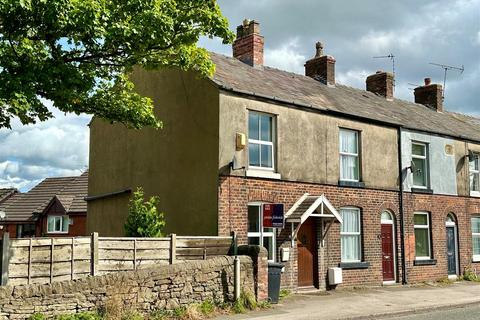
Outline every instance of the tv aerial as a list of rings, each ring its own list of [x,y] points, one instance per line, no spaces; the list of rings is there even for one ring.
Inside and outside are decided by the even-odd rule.
[[[445,97],[446,85],[447,71],[454,70],[459,71],[461,75],[464,71],[464,65],[463,65],[460,67],[452,66],[443,64],[435,63],[429,63],[429,64],[440,67],[444,69],[444,76],[443,87],[442,98],[444,101]]]
[[[393,82],[393,86],[395,89],[395,81],[396,83],[395,74],[395,57],[391,52],[390,54],[382,56],[375,56],[372,58],[377,59],[390,59],[392,63],[392,71],[394,78]]]

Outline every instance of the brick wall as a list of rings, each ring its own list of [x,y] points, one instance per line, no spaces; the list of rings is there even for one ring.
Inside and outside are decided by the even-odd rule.
[[[383,210],[387,209],[391,211],[397,220],[395,225],[399,225],[398,216],[398,192],[377,190],[349,188],[314,184],[228,176],[220,177],[219,190],[219,235],[227,235],[232,231],[236,231],[240,243],[247,244],[247,213],[248,203],[256,201],[284,203],[287,211],[305,192],[314,195],[324,194],[336,208],[347,206],[360,207],[362,216],[363,252],[364,260],[370,263],[370,267],[366,269],[343,270],[344,287],[356,285],[378,285],[382,283],[381,255],[381,241],[379,237],[381,230],[380,217]],[[338,266],[340,262],[340,227],[339,223],[334,223],[330,229],[324,243],[324,247],[319,246],[319,277],[318,282],[321,287],[325,287],[326,274],[328,267]],[[296,244],[290,250],[290,260],[285,263],[285,271],[282,276],[282,286],[295,289],[297,285],[297,255]],[[277,256],[279,256],[281,247],[291,247],[291,225],[277,233]],[[399,256],[400,250],[398,232],[397,233],[396,250]]]
[[[401,246],[399,212],[399,193],[395,191],[349,188],[326,185],[240,177],[222,176],[219,182],[219,235],[227,235],[236,230],[240,244],[247,244],[247,213],[248,203],[257,201],[264,202],[284,203],[286,212],[305,192],[314,195],[324,194],[337,209],[346,206],[358,207],[361,211],[362,221],[363,260],[369,263],[368,269],[359,269],[343,270],[343,283],[340,287],[383,285],[382,266],[381,231],[380,217],[383,210],[389,210],[394,217],[397,282],[401,283]],[[406,258],[408,277],[410,283],[439,279],[447,276],[446,239],[445,218],[450,211],[457,217],[460,258],[460,274],[467,265],[480,270],[480,263],[472,263],[472,243],[470,217],[476,214],[480,215],[480,199],[474,198],[404,193]],[[437,259],[437,264],[429,266],[414,266],[415,250],[413,211],[429,211],[432,216],[432,239],[434,259]],[[319,224],[317,220],[318,266],[318,283],[320,288],[327,288],[326,278],[328,268],[338,266],[340,262],[340,226],[337,222],[332,225],[324,242],[324,246],[320,244]],[[297,255],[296,244],[291,248],[291,226],[287,224],[286,228],[277,232],[277,257],[280,257],[280,248],[285,247],[290,248],[290,260],[285,263],[285,271],[282,275],[282,287],[297,289]]]
[[[199,303],[208,299],[218,301],[233,301],[234,295],[234,257],[217,257],[203,261],[193,261],[171,265],[160,265],[154,268],[137,271],[122,272],[70,281],[57,282],[52,284],[12,286],[0,287],[0,319],[27,319],[31,314],[39,312],[49,316],[68,313],[105,309],[123,308],[127,310],[137,309],[141,312],[147,313],[159,309],[170,309],[195,303]],[[241,285],[244,290],[254,291],[254,278],[252,258],[241,256]]]
[[[462,273],[466,267],[472,267],[480,271],[480,263],[472,263],[472,248],[471,217],[475,215],[480,215],[480,199],[476,198],[437,195],[405,193],[404,199],[405,217],[406,260],[407,264],[408,282],[417,282],[429,280],[435,280],[447,276],[446,233],[446,229],[445,222],[448,214],[452,213],[456,218],[458,236],[459,262],[460,273]],[[415,251],[413,215],[417,211],[429,212],[431,216],[431,240],[433,257],[436,261],[436,265],[414,266]]]

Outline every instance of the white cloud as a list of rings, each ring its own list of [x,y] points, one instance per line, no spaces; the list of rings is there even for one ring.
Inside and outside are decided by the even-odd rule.
[[[65,115],[46,102],[47,106],[52,110],[55,117],[47,121],[31,125],[23,125],[13,120],[12,129],[0,129],[0,176],[0,187],[8,187],[12,186],[23,190],[27,190],[46,177],[79,175],[86,167],[88,163],[88,153],[89,131],[87,126],[90,116]]]
[[[299,54],[298,38],[294,38],[287,41],[281,46],[276,48],[265,50],[265,64],[279,69],[297,73],[302,74],[304,69],[304,64],[306,60],[305,56]]]

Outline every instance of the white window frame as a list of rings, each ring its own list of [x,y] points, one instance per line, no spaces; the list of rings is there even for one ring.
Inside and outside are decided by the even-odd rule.
[[[47,218],[47,233],[52,234],[67,234],[69,231],[69,224],[70,226],[69,220],[69,216],[63,215],[64,216],[58,215],[49,215]],[[55,230],[56,220],[60,218],[60,222],[61,226],[60,230]],[[54,230],[49,230],[49,223],[52,218],[54,220],[53,227],[54,225]],[[66,231],[63,231],[63,228],[65,222],[67,224]]]
[[[415,141],[412,141],[411,149],[411,153],[412,161],[414,160],[412,159],[419,159],[424,160],[424,166],[423,170],[425,175],[425,186],[419,185],[415,185],[415,180],[413,176],[416,173],[412,172],[412,184],[414,188],[428,189],[430,184],[430,179],[429,174],[430,170],[429,165],[430,167],[429,160],[429,146],[427,143]],[[425,152],[425,156],[414,155],[413,152],[413,147],[414,145],[418,145],[424,147]]]
[[[416,249],[415,252],[415,260],[428,260],[432,259],[432,254],[431,235],[430,216],[429,212],[414,212],[414,217],[415,219],[415,215],[425,215],[427,218],[427,225],[415,225],[414,223],[414,232],[416,228],[417,229],[427,229],[427,236],[428,244],[427,246],[429,255],[427,256],[417,256]],[[415,240],[415,247],[416,245],[416,238]]]
[[[477,255],[473,254],[473,238],[476,237],[480,237],[480,232],[473,233],[473,220],[476,219],[480,220],[480,216],[473,216],[471,217],[472,231],[472,249],[473,261],[476,262],[480,262],[480,255]]]
[[[267,260],[270,262],[276,262],[276,228],[272,228],[273,232],[265,232],[263,225],[263,204],[265,203],[259,202],[252,202],[248,204],[248,207],[253,206],[258,207],[259,213],[259,219],[258,223],[259,227],[259,232],[253,232],[247,231],[247,238],[259,238],[259,246],[264,247],[264,237],[268,237],[272,239],[272,259]],[[248,216],[247,218],[247,224],[248,222]],[[248,231],[248,224],[247,229]]]
[[[275,171],[275,139],[276,133],[275,116],[271,114],[254,111],[248,110],[248,115],[247,124],[248,128],[250,126],[249,121],[249,114],[255,114],[263,116],[267,116],[271,118],[271,133],[272,141],[268,141],[253,139],[251,139],[249,134],[248,141],[249,147],[250,149],[250,144],[256,144],[260,146],[259,154],[260,158],[260,165],[262,160],[261,151],[261,146],[264,145],[270,146],[272,150],[272,167],[254,166],[250,165],[250,159],[248,156],[248,168],[254,170],[266,171],[273,172]],[[259,135],[261,138],[261,129],[259,126]]]
[[[474,157],[474,159],[473,161],[469,161],[469,186],[471,185],[474,174],[475,175],[479,176],[478,177],[479,182],[480,180],[480,154],[478,153],[473,153]],[[477,162],[478,164],[478,170],[473,169],[473,171],[470,167],[470,162]],[[480,196],[480,190],[470,190],[470,194],[474,196]]]
[[[343,207],[339,209],[340,214],[343,220],[342,210],[354,210],[357,212],[358,216],[358,232],[342,232],[342,230],[340,227],[340,242],[343,235],[348,236],[354,235],[359,237],[359,242],[358,240],[359,245],[357,249],[358,249],[358,255],[359,259],[357,260],[342,260],[343,253],[343,248],[341,247],[340,255],[342,264],[343,263],[352,263],[361,262],[363,261],[362,238],[362,217],[360,208],[356,207]]]
[[[340,128],[339,133],[339,146],[340,164],[339,162],[340,168],[340,181],[357,182],[361,181],[361,172],[360,165],[361,167],[360,150],[360,145],[359,141],[360,137],[360,132],[357,130],[348,129],[344,128]],[[347,179],[343,178],[344,173],[343,172],[342,167],[343,169],[342,162],[342,157],[353,157],[357,158],[358,172],[358,179]],[[343,132],[354,132],[356,136],[356,145],[357,153],[355,153],[343,152],[341,146],[340,141],[340,137],[342,133]]]

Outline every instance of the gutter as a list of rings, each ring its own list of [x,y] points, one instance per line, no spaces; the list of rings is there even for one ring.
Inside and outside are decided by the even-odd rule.
[[[128,189],[125,189],[113,192],[97,195],[84,197],[84,200],[88,202],[88,201],[92,201],[105,198],[113,197],[119,195],[132,193],[132,189],[130,188],[126,188]]]
[[[357,119],[363,122],[376,124],[389,127],[399,127],[418,132],[454,139],[458,139],[476,144],[480,144],[480,140],[471,139],[463,135],[456,135],[444,134],[432,131],[409,127],[399,123],[373,119],[362,116],[355,115],[329,109],[321,109],[311,104],[303,103],[299,101],[285,99],[274,96],[267,95],[234,88],[218,83],[213,80],[213,82],[217,85],[219,89],[230,92],[258,98],[296,106],[302,108],[306,108],[313,112],[318,112],[332,115],[348,119]]]
[[[401,257],[402,279],[402,284],[404,285],[408,284],[406,264],[405,255],[406,257],[405,250],[405,240],[404,223],[405,225],[404,218],[404,205],[403,201],[404,195],[404,185],[403,187],[404,178],[402,162],[402,133],[403,131],[401,127],[399,127],[397,136],[398,146],[398,153],[399,179],[400,177],[399,186],[399,209],[400,229],[400,233]]]

